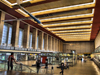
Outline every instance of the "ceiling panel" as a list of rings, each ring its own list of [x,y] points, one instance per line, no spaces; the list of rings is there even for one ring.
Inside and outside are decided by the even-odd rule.
[[[38,16],[36,16],[40,18],[38,19],[44,19],[57,17],[68,16],[76,15],[85,14],[92,13],[92,9],[81,9],[79,10],[67,11],[66,12],[54,13],[46,15]]]
[[[44,10],[55,8],[59,7],[63,7],[67,6],[80,4],[89,3],[93,1],[94,0],[58,0],[60,1],[52,2],[48,3],[34,6],[28,7],[26,9],[31,12],[39,11]]]
[[[34,16],[38,18],[42,23],[41,28],[42,29],[44,30],[45,29],[49,31],[56,36],[66,41],[89,41],[90,39],[91,33],[91,29],[92,31],[92,33],[97,33],[97,31],[96,30],[92,30],[94,26],[93,23],[94,25],[94,16],[95,4],[95,0],[57,0],[53,2],[45,3],[45,2],[41,4],[41,3],[37,5],[33,5],[32,4],[34,4],[34,2],[35,1],[31,0],[33,1],[33,3],[32,2],[31,3],[30,1],[31,5],[27,5],[27,6],[24,8],[28,11]],[[20,9],[13,9],[17,12],[25,17],[30,17],[27,14]],[[32,24],[33,20],[27,20],[24,22],[27,22],[31,24]],[[9,2],[14,3],[17,1],[15,0],[8,0]],[[92,37],[96,36],[95,34],[92,34]],[[100,30],[97,28],[96,26],[97,30]],[[34,25],[37,27],[39,26]],[[37,0],[40,1],[42,0]],[[44,0],[46,1],[48,0]],[[28,3],[27,1],[26,3]]]
[[[59,21],[54,22],[56,21],[52,22],[41,23],[44,25],[51,24],[64,23],[74,22],[87,21],[91,20],[91,18],[83,18],[85,19],[80,19],[70,20],[66,20],[62,21],[64,20],[60,21]]]

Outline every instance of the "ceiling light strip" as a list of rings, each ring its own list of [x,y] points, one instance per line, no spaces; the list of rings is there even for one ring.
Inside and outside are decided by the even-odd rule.
[[[82,29],[78,30],[69,30],[57,31],[51,31],[54,33],[64,33],[75,32],[80,32],[91,31],[91,29]]]
[[[55,21],[62,20],[75,19],[82,18],[93,17],[93,14],[89,13],[91,14],[84,14],[78,15],[66,16],[53,18],[44,19],[40,19],[41,22],[46,22]]]
[[[86,24],[92,24],[94,22],[90,20],[91,21],[84,21],[74,22],[62,23],[53,24],[43,25],[43,27],[49,27],[62,26],[73,25]]]
[[[78,39],[76,38],[80,39],[78,38],[83,39],[88,39],[90,37],[84,37],[86,38],[80,37],[67,37],[65,38],[61,38],[64,39]]]
[[[72,36],[82,36],[80,37],[85,36],[90,36],[90,34],[86,34],[82,35],[81,34],[77,35],[73,34],[74,35],[58,35],[61,37]]]
[[[44,0],[30,0],[30,3],[38,3],[36,2],[46,1]]]
[[[45,10],[33,12],[31,13],[36,16],[37,15],[41,15],[46,14],[59,12],[66,11],[75,10],[79,9],[88,8],[95,7],[95,3],[94,2],[88,3],[76,5],[62,7],[51,9]]]
[[[74,39],[72,40],[64,40],[67,41],[90,41],[90,39]]]
[[[72,29],[76,29],[87,28],[91,28],[93,26],[89,25],[84,25],[86,26],[74,26],[68,27],[64,27],[52,28],[46,28],[51,31],[55,30],[59,30]]]
[[[59,33],[61,34],[55,34],[58,35],[72,35],[77,34],[75,35],[84,34],[90,34],[92,32],[85,32],[83,33],[64,33],[66,34],[62,33],[63,34]]]

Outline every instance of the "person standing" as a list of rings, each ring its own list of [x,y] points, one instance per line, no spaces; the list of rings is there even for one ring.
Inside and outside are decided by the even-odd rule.
[[[62,75],[63,75],[64,65],[62,62],[61,66],[61,70],[60,75],[62,72]]]
[[[69,65],[67,61],[66,64],[66,66],[69,70]]]
[[[39,59],[36,63],[37,73],[38,74],[40,67],[40,61]]]
[[[46,59],[45,67],[46,71],[46,75],[47,74],[48,64],[48,59]]]
[[[12,54],[8,57],[8,70],[9,72],[9,67],[10,67],[12,71],[13,69],[13,59],[16,64],[17,64],[14,57],[14,53],[10,53]]]

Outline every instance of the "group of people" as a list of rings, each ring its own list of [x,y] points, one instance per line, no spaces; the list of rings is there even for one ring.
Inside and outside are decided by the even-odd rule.
[[[9,67],[10,67],[12,71],[13,69],[13,60],[17,65],[17,61],[16,63],[14,56],[14,53],[10,53],[12,54],[8,57],[8,70],[9,72]],[[39,60],[37,60],[36,64],[37,72],[38,74],[40,67],[41,61]],[[63,72],[65,68],[64,63],[61,63],[61,70],[60,74],[64,75],[63,74]],[[48,65],[48,60],[46,59],[45,68],[47,73]],[[66,68],[70,69],[69,68],[69,66],[67,62],[66,64]]]
[[[37,60],[36,62],[37,74],[39,71],[41,62],[39,61],[41,60]],[[47,73],[48,65],[48,60],[46,59],[45,68]]]

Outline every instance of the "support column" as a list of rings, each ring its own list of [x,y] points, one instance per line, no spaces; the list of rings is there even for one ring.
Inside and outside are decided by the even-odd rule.
[[[61,40],[61,52],[63,52],[63,42]]]
[[[58,40],[58,50],[60,53],[60,40]]]
[[[52,45],[51,36],[49,36],[48,39],[49,43],[48,41],[48,47],[50,52],[52,49]]]
[[[12,46],[17,47],[18,45],[19,33],[19,29],[20,21],[18,20],[16,21],[14,21],[12,27],[12,37],[11,42]]]
[[[28,54],[25,54],[25,59],[27,62],[28,58]]]
[[[55,37],[55,51],[57,51],[57,39]]]
[[[54,51],[54,38],[52,36],[52,51]]]
[[[48,36],[48,49],[50,52],[50,36]]]
[[[37,38],[38,30],[37,29],[33,29],[32,40],[32,45],[33,49],[37,49]]]
[[[60,42],[60,53],[61,51],[61,40]]]
[[[5,13],[1,11],[0,12],[0,46],[2,42],[2,35],[3,31],[4,21],[1,20],[5,20]]]
[[[23,38],[24,36],[23,41],[23,46],[24,48],[28,48],[29,46],[29,39],[30,29],[30,25],[24,25],[24,34]]]
[[[44,34],[44,38],[45,42],[44,40],[44,46],[45,50],[48,50],[48,34],[46,34],[45,36]]]
[[[58,38],[57,40],[57,53],[58,51]]]
[[[40,50],[43,50],[43,37],[44,33],[43,32],[39,32],[39,46]]]
[[[54,40],[54,51],[56,51],[55,48],[55,37]]]
[[[14,57],[16,61],[17,59],[17,53],[14,53]]]
[[[51,42],[50,46],[50,50],[53,51],[52,46],[52,36],[50,36],[50,44]]]

